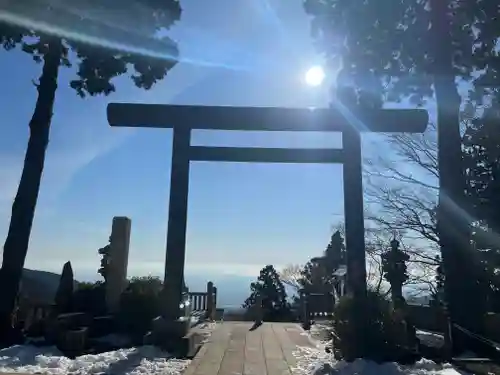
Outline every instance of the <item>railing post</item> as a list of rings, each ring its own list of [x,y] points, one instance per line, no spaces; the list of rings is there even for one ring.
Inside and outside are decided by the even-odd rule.
[[[309,330],[311,321],[310,315],[309,302],[309,293],[304,292],[302,295],[302,326],[305,330]]]
[[[186,293],[186,297],[189,304],[192,310],[196,309],[195,308],[194,303],[195,305],[195,298],[189,291]]]
[[[453,352],[454,345],[452,333],[452,327],[450,318],[446,304],[440,310],[440,318],[442,319],[444,331],[443,336],[444,334],[444,344],[443,348],[444,352],[445,359],[451,359]]]
[[[262,295],[259,293],[257,293],[255,301],[254,312],[255,310],[255,324],[256,326],[262,324],[263,320],[263,318]]]
[[[213,306],[214,318],[216,317],[217,301],[217,287],[215,286],[213,286],[213,297],[212,302],[213,300]]]
[[[213,282],[209,281],[207,284],[206,299],[206,319],[211,320],[215,319],[214,318],[214,287]]]

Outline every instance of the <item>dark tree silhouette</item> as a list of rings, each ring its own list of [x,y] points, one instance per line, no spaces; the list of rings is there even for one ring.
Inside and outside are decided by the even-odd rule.
[[[459,127],[461,98],[458,93],[456,79],[473,81],[477,90],[483,91],[497,81],[499,67],[495,50],[500,31],[495,25],[500,13],[500,9],[491,1],[472,2],[455,0],[403,1],[382,2],[375,0],[360,1],[340,0],[305,0],[305,9],[312,17],[312,28],[319,50],[327,55],[327,60],[336,71],[339,65],[356,89],[356,100],[359,105],[380,105],[385,101],[400,101],[407,99],[421,105],[426,98],[434,95],[437,105],[439,180],[440,184],[439,205],[437,216],[439,237],[444,269],[447,275],[446,292],[454,319],[465,325],[477,319],[471,319],[471,309],[476,309],[476,318],[480,315],[483,302],[475,292],[475,287],[467,275],[472,263],[467,254],[469,222],[457,213],[457,206],[463,208],[465,204],[464,192],[465,188]],[[479,71],[483,71],[479,78],[475,74]]]
[[[112,79],[130,71],[133,82],[138,88],[149,89],[158,81],[164,78],[169,70],[175,65],[178,53],[176,44],[167,37],[160,38],[158,32],[168,28],[181,17],[181,9],[178,0],[83,0],[71,1],[27,0],[7,0],[0,3],[0,41],[7,50],[20,46],[23,51],[31,55],[35,61],[43,66],[39,82],[35,84],[38,96],[29,126],[30,134],[21,178],[16,196],[13,203],[11,220],[4,247],[1,274],[2,295],[0,301],[0,328],[8,329],[9,317],[14,305],[25,260],[40,186],[57,88],[60,67],[74,65],[78,68],[70,86],[81,97],[113,93],[115,89]],[[1,338],[6,335],[0,331]]]
[[[69,261],[64,264],[58,287],[55,298],[55,302],[56,308],[58,313],[65,313],[70,312],[72,308],[72,304],[74,284],[74,277],[72,267]]]
[[[72,301],[72,308],[74,312],[85,312],[92,316],[102,316],[106,314],[105,285],[101,280],[95,283],[79,283],[73,294]]]
[[[300,277],[296,280],[299,292],[327,293],[332,291],[332,286],[334,281],[334,272],[340,267],[346,264],[346,250],[343,237],[341,231],[337,230],[332,235],[326,248],[321,256],[313,258],[305,264],[300,273]]]
[[[290,318],[290,306],[287,300],[287,294],[284,285],[280,279],[279,274],[272,265],[268,265],[261,270],[256,282],[250,284],[251,294],[244,302],[243,307],[247,309],[252,309],[254,306],[257,299],[257,295],[261,294],[262,300],[262,310],[264,320],[275,321],[286,320]]]
[[[496,311],[500,310],[500,277],[498,273],[500,266],[500,212],[498,208],[500,204],[500,134],[498,130],[498,120],[500,113],[500,91],[497,90],[486,107],[479,116],[474,117],[467,128],[463,137],[464,149],[464,158],[466,177],[466,193],[469,201],[471,212],[475,225],[472,238],[475,248],[479,252],[478,257],[481,262],[481,271],[478,281],[488,296],[490,308]]]
[[[471,120],[471,124],[466,130],[464,136],[464,158],[466,170],[467,186],[466,192],[470,200],[473,214],[475,219],[493,232],[499,233],[500,227],[500,211],[497,209],[500,204],[500,133],[498,130],[498,120],[500,117],[500,94],[498,98],[493,98],[493,102],[485,109],[482,115]]]
[[[140,337],[141,342],[144,334],[151,328],[151,323],[153,318],[160,315],[161,311],[162,299],[161,292],[163,288],[163,283],[159,278],[148,276],[146,277],[135,277],[130,280],[128,286],[121,296],[120,301],[120,307],[117,316],[117,320],[126,333],[130,334],[134,337]]]
[[[343,237],[339,229],[332,234],[332,235],[329,243],[324,253],[324,259],[329,275],[333,274],[339,267],[346,265],[346,250]]]

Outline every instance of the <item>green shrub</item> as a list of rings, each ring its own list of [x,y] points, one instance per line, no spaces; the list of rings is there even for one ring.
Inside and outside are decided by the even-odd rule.
[[[134,338],[140,339],[144,334],[150,330],[152,319],[160,315],[161,309],[161,295],[162,283],[158,278],[150,277],[142,277],[140,278],[133,278],[130,282],[127,288],[121,296],[119,313],[117,315],[118,324],[122,332],[127,334]]]
[[[385,298],[379,294],[373,291],[368,291],[367,298],[363,301],[358,301],[349,296],[342,297],[336,307],[332,324],[337,337],[339,338],[338,342],[334,343],[335,349],[340,351],[341,356],[348,361],[357,358],[364,358],[373,360],[377,362],[396,360],[399,356],[401,345],[400,335],[404,334],[396,323],[393,316],[390,302]],[[360,318],[363,323],[362,327],[357,327],[354,325],[356,314],[363,314]]]
[[[73,294],[72,307],[73,311],[78,312],[83,312],[88,314],[91,316],[101,316],[106,314],[105,289],[103,282],[97,282],[95,283],[79,283]]]

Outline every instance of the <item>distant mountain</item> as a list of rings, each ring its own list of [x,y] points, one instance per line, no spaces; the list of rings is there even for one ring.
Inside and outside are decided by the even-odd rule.
[[[58,274],[44,271],[25,269],[24,268],[21,282],[20,297],[28,300],[32,303],[49,304],[54,302],[55,295],[59,284],[60,275]]]
[[[186,277],[186,282],[191,292],[202,292],[206,290],[206,284],[208,280],[212,280],[217,287],[218,291],[218,306],[223,307],[240,307],[244,301],[250,294],[249,284],[256,278],[242,276],[224,275],[198,275],[188,274]],[[31,303],[50,304],[54,302],[55,295],[59,284],[60,275],[55,273],[37,270],[24,269],[21,284],[21,290],[20,295]]]

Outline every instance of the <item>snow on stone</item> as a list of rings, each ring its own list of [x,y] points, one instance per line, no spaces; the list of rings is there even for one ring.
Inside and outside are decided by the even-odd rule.
[[[359,359],[351,363],[343,361],[336,361],[331,353],[326,353],[325,348],[326,342],[316,340],[316,347],[312,348],[308,347],[299,347],[294,354],[297,360],[296,367],[292,370],[293,375],[468,375],[463,372],[459,372],[453,368],[451,364],[438,364],[427,359],[423,359],[411,366],[405,366],[394,363],[390,363],[378,364],[374,362]]]
[[[83,375],[109,373],[117,375],[147,375],[154,374],[179,375],[186,369],[190,362],[189,360],[181,360],[173,358],[168,354],[152,346],[144,346],[136,348],[122,349],[109,352],[91,355],[85,355],[78,357],[73,360],[65,357],[54,347],[15,346],[0,350],[0,373],[26,373],[31,374],[40,373],[57,375],[61,374]]]
[[[417,330],[416,333],[418,339],[424,344],[430,347],[439,348],[444,346],[444,336],[441,334],[433,332],[421,330]]]

